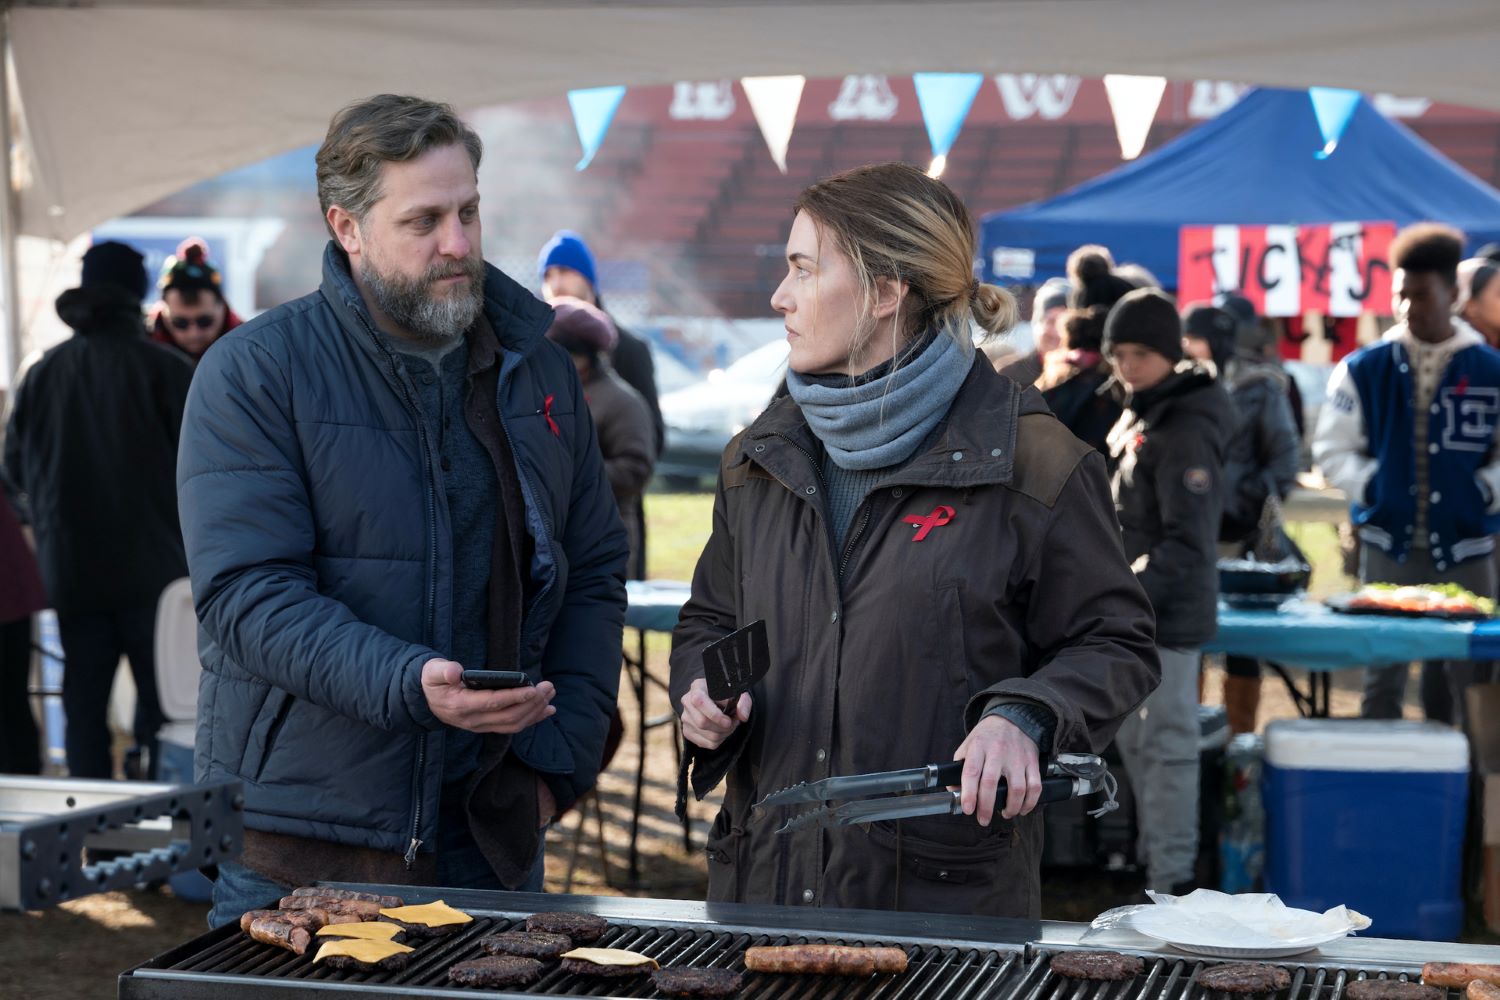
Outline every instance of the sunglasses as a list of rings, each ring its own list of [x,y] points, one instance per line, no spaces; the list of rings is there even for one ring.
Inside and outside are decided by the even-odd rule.
[[[207,330],[215,326],[218,321],[215,317],[209,314],[205,314],[194,317],[170,317],[170,324],[175,330],[185,331],[195,326],[201,330]]]

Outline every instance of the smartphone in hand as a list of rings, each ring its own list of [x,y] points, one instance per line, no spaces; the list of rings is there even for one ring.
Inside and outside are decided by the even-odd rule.
[[[465,669],[462,673],[462,684],[469,689],[491,690],[510,689],[519,687],[530,686],[531,682],[526,673],[519,671]]]

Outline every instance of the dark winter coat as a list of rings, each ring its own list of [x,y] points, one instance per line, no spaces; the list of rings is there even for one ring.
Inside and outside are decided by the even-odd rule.
[[[453,626],[453,551],[439,456],[423,430],[414,378],[373,329],[341,250],[328,245],[321,290],[261,315],[215,343],[196,370],[178,476],[203,663],[196,751],[198,779],[235,778],[244,784],[246,825],[251,829],[410,856],[433,851],[447,728],[431,713],[420,682],[422,665],[448,646]],[[484,313],[502,348],[495,406],[525,501],[521,511],[531,550],[517,664],[494,664],[554,683],[556,715],[514,735],[497,770],[512,769],[488,797],[506,810],[509,863],[494,867],[506,885],[521,881],[536,851],[536,776],[546,778],[564,806],[594,784],[618,688],[627,547],[576,372],[566,352],[543,337],[553,312],[509,278],[487,267]]]
[[[1236,413],[1236,422],[1228,443],[1224,468],[1225,496],[1219,539],[1224,542],[1244,542],[1257,532],[1266,500],[1273,494],[1283,501],[1295,486],[1299,462],[1300,442],[1286,390],[1288,378],[1274,366],[1231,363],[1227,385]]]
[[[1157,643],[1170,648],[1191,648],[1202,644],[1216,633],[1217,601],[1217,543],[1225,485],[1223,463],[1235,417],[1231,400],[1206,368],[1187,360],[1157,386],[1132,396],[1108,441],[1114,468],[1114,492],[1126,553],[1155,609]]]
[[[5,469],[35,533],[41,570],[52,607],[65,616],[153,608],[165,586],[187,574],[177,510],[174,470],[184,405],[194,370],[182,355],[148,341],[138,302],[127,293],[106,285],[67,291],[57,301],[58,315],[75,330],[75,336],[43,354],[25,373],[17,389],[4,446]]]
[[[1113,391],[1103,388],[1113,377],[1106,364],[1080,370],[1064,381],[1042,393],[1044,399],[1054,414],[1079,439],[1102,454],[1108,454],[1107,437],[1122,412],[1122,405]]]
[[[670,680],[674,706],[700,675],[703,647],[736,627],[767,620],[772,670],[754,692],[750,721],[713,753],[690,746],[693,791],[701,798],[727,776],[725,802],[708,837],[710,900],[1038,917],[1041,813],[982,827],[972,818],[945,816],[777,835],[784,813],[749,809],[764,794],[802,781],[948,761],[994,696],[1041,705],[1057,717],[1055,744],[1045,751],[1102,751],[1125,716],[1159,683],[1150,609],[1124,558],[1107,490],[1105,463],[1049,415],[1037,394],[996,373],[980,356],[926,449],[874,488],[855,517],[841,552],[833,551],[816,441],[792,398],[776,401],[724,452],[712,530],[674,637]]]
[[[641,525],[641,496],[650,480],[656,458],[655,435],[650,412],[642,396],[609,367],[601,366],[584,386],[585,395],[595,426],[605,471],[628,536],[632,565],[639,559],[642,544]]]

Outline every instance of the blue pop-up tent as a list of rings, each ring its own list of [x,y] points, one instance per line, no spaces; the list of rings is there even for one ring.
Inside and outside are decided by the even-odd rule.
[[[1063,274],[1067,254],[1084,243],[1107,245],[1118,261],[1140,263],[1171,289],[1177,285],[1179,228],[1185,225],[1260,225],[1390,221],[1399,225],[1435,220],[1460,227],[1474,246],[1500,239],[1500,193],[1463,170],[1400,124],[1390,121],[1361,98],[1336,149],[1324,160],[1314,155],[1325,145],[1306,90],[1257,89],[1212,120],[1131,163],[1052,198],[985,216],[981,227],[985,278],[1002,283],[1035,283]],[[1026,261],[1033,254],[1031,275],[1004,262]]]

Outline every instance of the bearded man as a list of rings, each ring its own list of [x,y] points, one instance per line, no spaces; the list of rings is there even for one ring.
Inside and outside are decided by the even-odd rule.
[[[566,353],[544,338],[553,311],[482,259],[477,175],[481,141],[445,103],[381,94],[335,114],[317,158],[317,190],[330,234],[319,291],[264,314],[224,337],[198,368],[187,406],[177,472],[181,515],[200,628],[201,681],[195,769],[200,780],[234,777],[244,783],[246,838],[241,863],[220,867],[209,924],[221,925],[303,883],[323,879],[541,891],[543,828],[595,782],[618,684],[627,546],[577,375]],[[506,690],[467,689],[461,672],[477,668],[525,672],[529,684]]]

